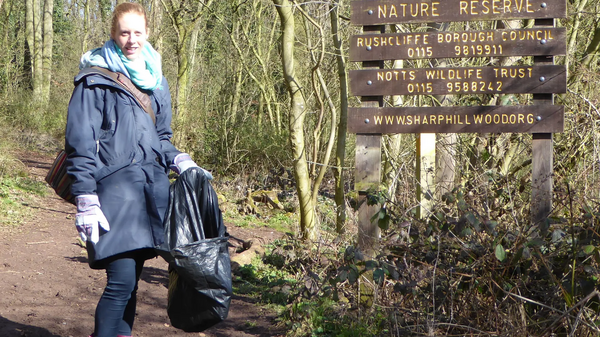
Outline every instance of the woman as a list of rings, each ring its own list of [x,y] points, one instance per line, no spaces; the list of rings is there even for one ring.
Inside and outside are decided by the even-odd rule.
[[[77,205],[76,228],[86,243],[90,268],[106,270],[107,284],[96,308],[94,337],[130,337],[135,314],[137,285],[145,260],[155,256],[153,248],[163,242],[163,215],[167,207],[169,183],[168,176],[169,167],[179,174],[191,167],[197,167],[188,154],[179,152],[171,143],[171,102],[168,84],[162,73],[160,56],[147,41],[148,36],[146,14],[141,4],[123,3],[116,7],[113,16],[110,40],[101,47],[84,54],[79,68],[100,67],[126,75],[140,90],[149,94],[156,121],[138,105],[132,95],[108,77],[82,72],[75,79],[75,88],[69,105],[66,132],[67,172],[74,179],[72,190]]]

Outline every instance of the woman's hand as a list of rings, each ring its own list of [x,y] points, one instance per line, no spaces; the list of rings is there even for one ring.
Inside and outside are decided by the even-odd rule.
[[[82,195],[76,197],[76,203],[77,207],[76,220],[75,224],[80,236],[83,241],[90,241],[95,244],[99,239],[99,227],[102,227],[106,231],[110,230],[109,224],[100,207],[99,201],[97,195]]]
[[[213,178],[212,174],[208,171],[198,166],[191,158],[188,153],[181,153],[175,157],[173,165],[171,165],[171,169],[178,174],[182,174],[185,171],[190,168],[198,168],[204,173],[208,180],[212,180]]]

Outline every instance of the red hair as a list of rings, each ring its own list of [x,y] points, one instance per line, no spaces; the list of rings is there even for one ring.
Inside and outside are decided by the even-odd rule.
[[[119,19],[126,14],[132,13],[137,14],[143,17],[146,24],[145,23],[146,32],[148,29],[148,22],[146,12],[143,6],[138,3],[132,3],[126,2],[120,4],[116,6],[113,13],[111,31],[111,36],[114,36],[117,30]]]

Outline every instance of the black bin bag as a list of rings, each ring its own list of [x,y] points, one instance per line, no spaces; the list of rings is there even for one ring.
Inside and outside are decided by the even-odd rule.
[[[228,247],[228,236],[218,204],[217,195],[202,171],[198,169],[192,168],[187,170],[170,185],[169,206],[165,216],[165,242],[156,250],[169,264],[169,283],[167,312],[172,326],[187,332],[201,332],[227,318],[232,293],[231,268]]]

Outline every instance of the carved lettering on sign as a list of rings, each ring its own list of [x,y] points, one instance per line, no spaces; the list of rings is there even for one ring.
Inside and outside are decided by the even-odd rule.
[[[562,132],[564,128],[564,107],[551,105],[547,106],[532,106],[521,105],[517,106],[466,106],[444,107],[414,107],[392,108],[349,108],[348,132],[369,134],[386,133],[401,133],[444,132],[448,133],[461,132]]]
[[[442,22],[480,20],[525,19],[552,18],[566,17],[566,0],[560,0],[368,0],[353,0],[351,4],[351,23],[357,25],[378,25],[402,23],[435,22]]]
[[[356,35],[351,38],[350,51],[350,61],[433,58],[450,57],[455,58],[466,57],[510,56],[531,55],[566,55],[566,28],[548,28],[546,29],[527,29],[505,30],[446,32],[409,33],[371,35]]]
[[[520,30],[513,30],[515,31],[502,32],[502,37],[503,41],[521,41],[536,40],[538,41],[545,40],[547,41],[554,40],[551,30],[530,30],[526,31]]]
[[[382,5],[378,6],[378,18],[394,18],[419,17],[439,17],[439,9],[438,9],[440,2],[431,2],[431,4],[422,2],[420,3],[401,3],[397,5]]]
[[[404,35],[388,36],[384,37],[378,36],[361,36],[357,39],[356,43],[357,47],[379,47],[390,46],[413,45],[429,45],[429,34],[402,34]]]
[[[361,70],[352,70],[349,74],[351,93],[355,95],[362,95],[366,96],[379,95],[460,94],[524,93],[564,93],[566,89],[566,71],[564,66],[556,65],[540,66],[483,67],[471,68],[423,68],[401,69]]]
[[[534,13],[533,4],[528,0],[472,0],[468,1],[460,1],[459,4],[460,15],[468,15],[475,16],[479,15],[511,13]]]
[[[377,115],[373,116],[374,125],[413,125],[426,124],[449,125],[493,124],[497,125],[502,124],[527,124],[531,125],[535,123],[534,115],[530,113],[526,114],[521,113],[519,114],[482,114],[470,116],[468,115],[454,115],[452,114],[444,115]]]

